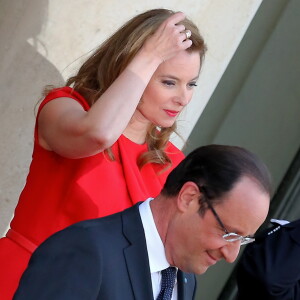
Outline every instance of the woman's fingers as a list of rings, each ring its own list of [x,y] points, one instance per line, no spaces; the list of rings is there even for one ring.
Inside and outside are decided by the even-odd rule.
[[[172,24],[174,24],[174,25],[185,19],[185,14],[182,12],[178,12],[174,14],[169,17],[165,22]]]
[[[188,40],[188,35],[183,24],[177,24],[181,21],[184,20],[185,16],[182,12],[178,12],[171,16],[163,22],[152,36],[145,42],[145,46],[152,51],[155,55],[160,57],[162,61],[164,61],[174,56],[180,51],[184,50],[188,48],[192,45],[192,41]]]

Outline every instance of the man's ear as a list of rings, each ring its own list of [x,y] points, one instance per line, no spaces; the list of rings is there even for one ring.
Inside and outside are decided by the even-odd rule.
[[[179,192],[177,200],[177,204],[179,211],[184,212],[190,209],[196,208],[198,211],[199,207],[199,199],[201,195],[201,194],[198,187],[194,182],[189,181],[185,183],[184,184]]]

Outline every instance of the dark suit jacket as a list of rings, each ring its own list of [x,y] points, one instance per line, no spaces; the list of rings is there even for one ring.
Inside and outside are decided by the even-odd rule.
[[[102,218],[80,222],[52,236],[35,251],[30,261],[29,265],[22,278],[18,289],[13,300],[51,300],[93,300],[97,299],[106,300],[153,300],[150,270],[144,232],[137,204],[123,212]],[[184,273],[178,270],[178,300],[194,299],[196,284],[195,275]]]
[[[239,300],[257,299],[272,300],[300,300],[300,220],[298,220],[283,226],[277,225],[267,230],[253,243],[247,246],[241,258],[237,271],[237,276]]]

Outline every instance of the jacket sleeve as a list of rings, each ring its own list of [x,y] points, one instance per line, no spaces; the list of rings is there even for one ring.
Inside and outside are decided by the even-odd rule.
[[[299,234],[300,222],[296,222],[296,227],[290,226],[278,226],[274,228],[252,244],[248,245],[243,254],[237,269],[238,298],[243,300],[259,298],[262,299],[282,300],[289,299],[300,299],[300,236]]]
[[[97,299],[101,284],[101,260],[99,250],[94,246],[93,239],[89,237],[84,228],[71,227],[56,234],[44,242],[34,253],[25,272],[22,277],[18,288],[13,299],[16,300],[54,300],[69,300]]]

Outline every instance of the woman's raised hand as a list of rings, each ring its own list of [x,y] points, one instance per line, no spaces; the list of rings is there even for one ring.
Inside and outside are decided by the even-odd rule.
[[[161,24],[154,34],[147,39],[143,47],[145,51],[155,56],[160,58],[162,62],[176,55],[180,51],[184,50],[188,48],[192,45],[192,41],[187,38],[190,32],[186,32],[184,25],[178,23],[183,20],[184,20],[185,16],[183,12],[179,12],[172,15]]]

